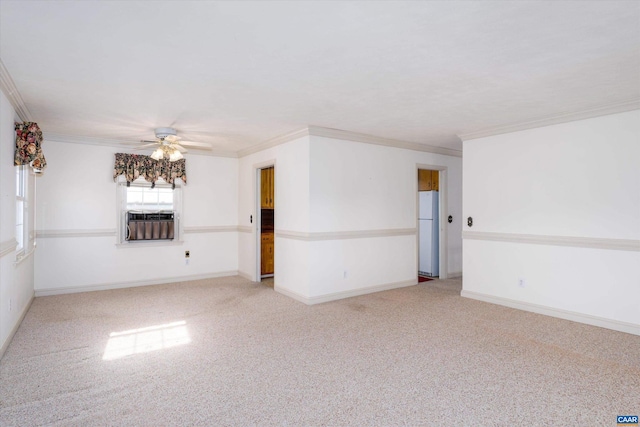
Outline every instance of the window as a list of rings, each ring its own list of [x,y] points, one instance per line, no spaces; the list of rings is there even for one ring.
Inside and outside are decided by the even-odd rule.
[[[24,254],[28,241],[28,235],[29,231],[28,226],[28,200],[27,196],[28,186],[28,170],[26,165],[16,166],[16,229],[15,238],[17,242],[16,253],[20,255]]]
[[[127,211],[142,211],[146,212],[169,211],[173,211],[173,189],[169,186],[166,187],[157,185],[151,189],[149,184],[131,184],[131,186],[126,188],[126,207]]]
[[[162,181],[157,182],[154,188],[151,188],[151,184],[139,178],[128,186],[122,181],[118,182],[119,189],[118,193],[120,210],[118,244],[139,244],[143,242],[166,243],[179,241],[180,234],[178,225],[181,212],[181,187],[177,184],[174,190],[171,185],[166,184]]]

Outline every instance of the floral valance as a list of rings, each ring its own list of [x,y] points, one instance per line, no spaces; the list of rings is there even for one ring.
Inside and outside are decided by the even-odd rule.
[[[185,158],[172,162],[166,159],[155,160],[148,156],[144,155],[121,153],[115,153],[115,160],[114,173],[113,177],[115,181],[119,175],[124,175],[128,185],[139,177],[143,177],[147,181],[152,183],[152,189],[155,185],[155,183],[160,177],[175,188],[175,179],[180,178],[185,184],[187,183]]]
[[[15,123],[16,137],[16,144],[14,160],[14,165],[18,166],[27,164],[31,166],[36,173],[40,173],[47,165],[42,149],[43,134],[36,122],[24,122],[22,123]]]

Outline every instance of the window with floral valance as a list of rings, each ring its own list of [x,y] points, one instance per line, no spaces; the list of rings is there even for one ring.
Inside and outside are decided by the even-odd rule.
[[[187,183],[186,172],[186,160],[182,159],[172,162],[167,159],[154,160],[150,156],[124,153],[115,153],[115,160],[114,173],[113,177],[115,181],[119,175],[124,175],[128,186],[132,182],[141,177],[152,184],[152,188],[155,187],[155,183],[158,179],[162,178],[166,183],[171,184],[175,189],[175,180],[179,178],[185,184]]]
[[[36,122],[24,122],[22,123],[15,123],[16,137],[16,143],[14,161],[14,166],[30,165],[35,173],[41,173],[47,164],[42,150],[43,134]]]

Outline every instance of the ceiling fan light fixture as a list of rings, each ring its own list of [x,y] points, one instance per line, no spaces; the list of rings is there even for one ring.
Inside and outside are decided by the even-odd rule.
[[[172,153],[169,156],[169,161],[173,162],[179,160],[183,158],[183,157],[182,153],[178,150],[174,149]]]
[[[155,160],[159,160],[163,158],[164,157],[164,153],[162,149],[162,148],[159,147],[152,153],[150,157]]]
[[[187,152],[180,142],[181,138],[177,136],[177,131],[173,128],[155,128],[155,134],[156,138],[155,141],[145,140],[141,140],[141,142],[148,143],[141,148],[156,146],[150,157],[157,161],[164,159],[168,159],[170,162],[174,162],[183,159],[183,153]],[[192,142],[188,142],[185,144],[200,147],[210,148],[210,144]]]

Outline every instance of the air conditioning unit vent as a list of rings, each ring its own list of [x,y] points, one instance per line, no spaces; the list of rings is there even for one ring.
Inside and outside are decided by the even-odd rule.
[[[175,214],[173,211],[142,212],[140,211],[127,211],[127,229],[126,240],[131,241],[154,240],[170,240],[174,239],[175,233],[175,224],[174,220]]]

